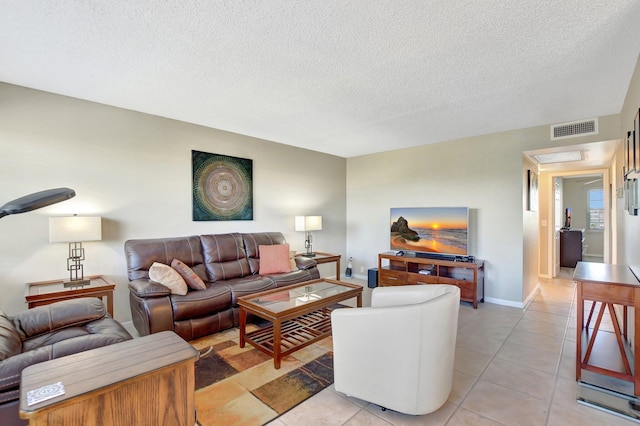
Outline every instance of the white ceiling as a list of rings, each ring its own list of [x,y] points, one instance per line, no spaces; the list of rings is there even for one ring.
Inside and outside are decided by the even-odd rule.
[[[523,0],[519,1],[443,0],[337,0],[191,1],[181,0],[0,0],[0,81],[171,118],[346,157],[490,133],[620,113],[640,48],[640,0]]]

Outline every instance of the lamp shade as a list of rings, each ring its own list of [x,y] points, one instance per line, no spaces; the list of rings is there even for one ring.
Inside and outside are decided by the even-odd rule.
[[[97,216],[75,216],[58,217],[49,217],[49,240],[51,243],[62,242],[74,242],[97,241],[102,239],[101,226],[101,217]]]
[[[322,216],[295,216],[295,231],[309,231],[322,230]]]

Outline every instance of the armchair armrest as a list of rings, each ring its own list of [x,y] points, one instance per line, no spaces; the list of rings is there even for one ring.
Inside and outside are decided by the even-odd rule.
[[[94,298],[80,298],[62,301],[48,305],[38,307],[20,312],[10,318],[23,341],[33,337],[60,329],[84,324],[102,318],[106,316],[106,310],[101,300]]]
[[[137,279],[130,282],[128,286],[131,292],[135,294],[138,297],[142,298],[157,297],[170,296],[171,292],[169,288],[159,283],[149,279]]]
[[[301,270],[305,270],[310,269],[316,266],[317,266],[317,262],[314,259],[306,257],[300,256],[295,256],[294,258],[296,262],[297,267]]]

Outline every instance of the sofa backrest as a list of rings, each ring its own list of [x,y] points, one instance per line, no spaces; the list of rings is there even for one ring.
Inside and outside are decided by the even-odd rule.
[[[226,280],[236,278],[240,278],[252,274],[247,258],[242,237],[240,233],[230,233],[228,234],[201,235],[200,238],[208,280],[212,282],[219,280]]]
[[[285,244],[286,242],[284,235],[279,232],[264,232],[260,233],[246,233],[241,235],[247,252],[247,257],[252,274],[258,274],[260,268],[259,261],[259,246],[264,245]]]
[[[205,269],[200,239],[197,235],[185,237],[129,240],[125,242],[125,253],[127,264],[128,280],[132,280],[144,278],[149,278],[149,269],[154,262],[170,265],[173,259],[179,259],[192,269],[203,280],[207,281],[207,274]]]

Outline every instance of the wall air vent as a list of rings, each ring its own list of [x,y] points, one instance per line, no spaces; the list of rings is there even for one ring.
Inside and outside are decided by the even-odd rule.
[[[555,140],[590,135],[594,135],[598,134],[598,123],[597,119],[590,119],[588,120],[577,121],[558,124],[551,126],[551,140]]]

